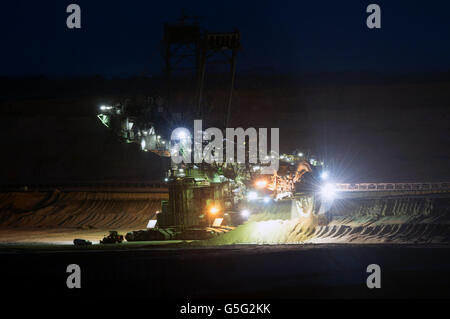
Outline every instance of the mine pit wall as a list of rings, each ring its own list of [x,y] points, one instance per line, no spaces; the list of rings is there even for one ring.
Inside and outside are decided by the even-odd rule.
[[[450,194],[446,193],[438,194],[407,195],[371,197],[365,198],[344,198],[336,199],[331,208],[326,214],[326,225],[318,225],[314,234],[308,242],[317,243],[341,242],[384,243],[450,243]]]
[[[0,228],[79,228],[88,229],[92,228],[105,229],[117,229],[126,228],[145,229],[150,218],[154,218],[157,212],[161,207],[161,200],[169,198],[167,193],[148,191],[135,192],[113,191],[54,191],[4,192],[0,193]]]
[[[376,194],[359,194],[353,193],[335,200],[325,214],[316,214],[317,199],[306,196],[291,200],[255,205],[250,209],[252,212],[247,222],[234,230],[202,243],[208,245],[251,243],[264,244],[316,243],[450,243],[450,193],[400,195]],[[169,194],[160,192],[88,191],[55,191],[0,192],[0,228],[55,228],[144,229],[149,219],[155,217],[156,211],[161,210],[161,200],[167,200]]]
[[[366,218],[369,217],[373,218],[394,217],[398,217],[410,219],[428,217],[433,219],[440,218],[444,220],[448,220],[450,215],[450,194],[441,194],[437,195],[406,196],[384,197],[360,198],[344,198],[336,199],[328,212],[328,214],[334,218],[341,217],[350,217],[356,219],[360,217]]]
[[[311,205],[311,199],[301,197],[296,200],[276,202],[266,208],[262,208],[251,216],[248,221],[231,232],[205,242],[206,245],[236,244],[245,244],[249,243],[266,244],[323,243],[444,243],[450,243],[450,193],[386,196],[381,193],[375,195],[361,195],[353,194],[345,198],[336,199],[325,214],[315,214],[306,206]],[[303,214],[298,214],[298,202],[303,202]],[[316,197],[314,206],[318,205]]]

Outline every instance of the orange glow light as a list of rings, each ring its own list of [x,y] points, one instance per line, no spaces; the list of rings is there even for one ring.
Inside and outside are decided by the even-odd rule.
[[[263,188],[267,186],[267,181],[262,179],[263,180],[257,180],[255,184],[256,187],[259,188]]]
[[[210,213],[214,215],[215,214],[219,211],[218,210],[216,207],[211,207],[210,209]]]

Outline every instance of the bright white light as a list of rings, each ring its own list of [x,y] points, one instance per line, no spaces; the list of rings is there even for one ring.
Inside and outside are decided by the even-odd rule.
[[[272,199],[268,196],[266,196],[265,198],[264,196],[263,202],[265,203],[269,203],[271,200]]]
[[[241,212],[241,215],[244,217],[248,217],[250,213],[251,212],[247,209],[243,209]]]
[[[326,200],[331,201],[335,198],[336,194],[336,187],[334,184],[330,183],[326,183],[321,187],[320,192],[321,196]]]
[[[259,179],[261,180],[257,180],[255,183],[255,186],[258,188],[265,188],[267,185],[267,181],[263,179]]]
[[[323,171],[320,176],[322,180],[327,180],[329,176],[329,173],[327,171]]]
[[[305,155],[301,152],[299,152],[298,155],[299,157],[303,157],[301,156]]]
[[[214,227],[218,227],[222,224],[223,218],[215,218],[212,226]]]
[[[144,139],[142,139],[141,142],[141,149],[144,150],[145,150],[146,146],[146,143]]]
[[[168,182],[169,179],[167,177],[163,179],[165,180],[163,181]]]
[[[148,229],[155,228],[157,221],[158,220],[150,219],[147,225],[147,227]]]
[[[257,198],[258,196],[256,192],[252,191],[247,194],[247,199],[251,201],[252,200],[258,199]]]
[[[111,110],[112,108],[112,106],[108,106],[102,105],[101,107],[100,105],[100,110],[104,111],[107,110]]]
[[[279,200],[283,199],[283,198],[292,196],[292,193],[290,192],[285,192],[277,194],[275,199],[276,201]]]
[[[181,140],[186,139],[187,135],[185,131],[179,131],[177,135],[178,138],[181,139]]]

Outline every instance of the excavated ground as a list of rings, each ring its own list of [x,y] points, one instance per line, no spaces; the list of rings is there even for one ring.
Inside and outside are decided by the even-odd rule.
[[[74,238],[83,238],[96,242],[109,230],[117,230],[122,233],[137,229],[144,229],[150,218],[154,218],[156,211],[160,210],[161,200],[168,198],[166,193],[158,193],[94,192],[77,191],[73,192],[54,191],[50,192],[16,192],[0,193],[0,242],[4,243],[19,242],[35,242],[72,243]]]
[[[283,201],[254,207],[248,221],[231,231],[196,244],[209,245],[254,244],[309,244],[350,243],[373,244],[380,243],[413,244],[421,243],[446,244],[450,243],[450,194],[441,194],[437,196],[420,197],[406,196],[367,198],[345,198],[337,199],[325,214],[312,214],[312,200]],[[150,218],[154,218],[162,199],[167,199],[167,193],[85,191],[54,191],[50,192],[16,192],[0,193],[0,242],[5,243],[72,243],[74,238],[84,238],[96,242],[109,230],[117,230],[124,234],[133,230],[145,229]]]
[[[266,209],[262,209],[252,214],[248,221],[231,232],[210,240],[205,243],[214,245],[233,244],[248,244],[252,243],[265,244],[332,243],[432,243],[437,244],[450,243],[450,198],[447,193],[436,197],[409,197],[405,196],[376,198],[345,198],[336,200],[326,214],[317,215],[312,213],[312,207],[298,206],[296,201],[290,201],[275,203]]]

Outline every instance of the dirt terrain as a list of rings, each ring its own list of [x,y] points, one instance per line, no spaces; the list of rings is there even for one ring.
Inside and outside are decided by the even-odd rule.
[[[403,244],[450,244],[450,227],[448,195],[444,194],[437,198],[405,198],[386,200],[364,201],[355,206],[356,201],[352,201],[353,206],[342,200],[335,203],[335,208],[325,215],[298,215],[296,201],[282,201],[259,207],[251,215],[248,221],[231,231],[199,244],[206,245],[259,244],[294,244],[349,243],[372,244],[382,243]],[[133,230],[145,229],[150,219],[154,219],[161,206],[161,200],[167,199],[167,193],[153,192],[56,191],[44,192],[12,192],[0,194],[0,243],[37,243],[72,244],[73,238],[84,238],[96,243],[110,230],[116,230],[124,234]]]
[[[160,210],[161,200],[166,199],[168,194],[161,193],[87,192],[80,191],[76,192],[67,192],[55,190],[50,192],[16,192],[0,193],[0,242],[4,243],[19,242],[31,242],[72,243],[74,238],[85,238],[97,243],[108,230],[117,230],[123,233],[133,230],[146,228],[149,219],[155,218],[156,212]]]

